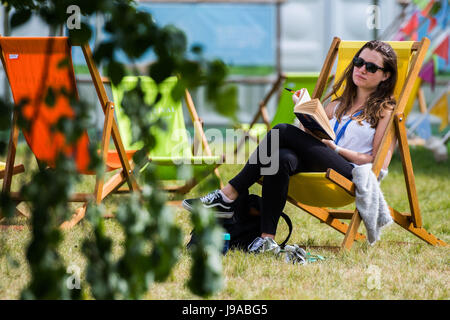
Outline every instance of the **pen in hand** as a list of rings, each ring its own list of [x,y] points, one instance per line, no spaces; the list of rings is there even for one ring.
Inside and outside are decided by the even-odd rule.
[[[288,88],[283,88],[286,90],[294,94],[297,92],[292,89]]]

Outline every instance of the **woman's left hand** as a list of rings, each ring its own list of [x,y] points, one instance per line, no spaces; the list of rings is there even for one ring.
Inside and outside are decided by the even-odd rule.
[[[326,145],[333,150],[336,148],[336,143],[335,145],[334,141],[326,139],[322,139],[321,141]]]

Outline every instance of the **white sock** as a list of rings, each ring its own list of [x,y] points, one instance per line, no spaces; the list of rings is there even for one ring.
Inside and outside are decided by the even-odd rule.
[[[234,202],[235,201],[230,199],[221,191],[223,190],[219,190],[220,195],[221,193],[222,198],[225,202],[230,203]]]

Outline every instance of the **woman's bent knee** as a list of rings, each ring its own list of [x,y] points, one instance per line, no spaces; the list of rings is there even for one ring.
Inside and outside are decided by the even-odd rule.
[[[292,175],[297,170],[299,163],[299,159],[298,157],[293,150],[281,148],[279,152],[279,165],[282,170],[290,175]]]
[[[276,125],[270,130],[272,130],[276,129],[284,131],[289,125],[290,124],[284,123],[280,123]]]

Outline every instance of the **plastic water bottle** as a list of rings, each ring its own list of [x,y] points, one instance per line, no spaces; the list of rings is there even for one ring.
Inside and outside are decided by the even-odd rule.
[[[224,233],[224,245],[222,253],[225,255],[229,249],[230,241],[230,234],[228,233]]]

